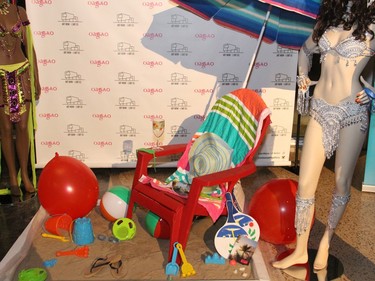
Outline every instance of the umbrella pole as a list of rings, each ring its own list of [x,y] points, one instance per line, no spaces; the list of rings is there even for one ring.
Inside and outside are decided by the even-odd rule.
[[[267,10],[266,16],[264,20],[262,28],[260,33],[259,36],[255,50],[255,52],[254,52],[247,72],[245,82],[244,80],[243,88],[247,88],[250,80],[250,78],[257,55],[260,47],[267,23],[271,13],[272,5],[269,5],[268,12]]]

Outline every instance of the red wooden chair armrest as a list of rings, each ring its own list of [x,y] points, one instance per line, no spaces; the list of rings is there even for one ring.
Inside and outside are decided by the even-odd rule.
[[[138,149],[137,152],[137,163],[134,175],[133,184],[133,186],[138,182],[139,178],[143,175],[148,175],[148,167],[153,163],[150,163],[154,158],[177,154],[182,153],[185,151],[186,147],[186,143],[182,144],[175,144],[163,146],[161,146],[162,150],[152,150],[151,148],[143,149]]]

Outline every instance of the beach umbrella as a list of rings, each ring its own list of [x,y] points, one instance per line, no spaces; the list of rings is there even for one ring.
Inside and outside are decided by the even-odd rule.
[[[211,19],[218,24],[246,34],[257,39],[257,44],[251,60],[246,78],[242,88],[247,88],[258,51],[262,42],[271,43],[275,42],[281,46],[292,49],[299,50],[302,45],[311,33],[315,23],[315,19],[320,7],[320,0],[171,0],[181,7],[207,20]]]

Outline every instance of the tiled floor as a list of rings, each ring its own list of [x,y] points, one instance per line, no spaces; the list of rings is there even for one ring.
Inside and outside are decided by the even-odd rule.
[[[347,210],[332,242],[331,253],[344,267],[344,274],[341,280],[362,281],[375,280],[375,251],[374,247],[375,221],[375,193],[365,193],[360,191],[363,175],[365,157],[363,155],[359,160],[353,181],[352,198]],[[5,204],[0,204],[0,222],[1,226],[0,237],[0,255],[2,259],[38,209],[39,204],[37,196],[21,203]],[[328,162],[323,170],[317,193],[316,214],[314,227],[313,227],[309,244],[309,249],[317,249],[320,237],[324,229],[324,224],[327,219],[331,190],[333,186],[333,173],[330,168],[332,164]],[[278,167],[259,167],[257,174],[243,180],[241,185],[244,187],[247,200],[249,200],[254,192],[267,181],[274,178],[289,178],[298,180],[298,176],[289,169]],[[133,169],[93,169],[99,182],[101,196],[109,186],[120,184],[127,186],[131,185]],[[263,256],[267,264],[271,279],[276,281],[283,280],[296,280],[281,272],[273,269],[268,265],[278,253],[285,251],[285,246],[275,246],[265,242]],[[332,280],[330,279],[322,279],[314,273],[310,280]]]

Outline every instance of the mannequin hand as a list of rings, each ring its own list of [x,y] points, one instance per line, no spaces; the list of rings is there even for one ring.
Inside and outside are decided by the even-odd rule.
[[[307,75],[303,74],[299,76],[297,76],[297,82],[298,88],[304,91],[306,91],[309,86],[310,86],[311,82],[311,81]]]
[[[364,76],[360,76],[360,80],[364,86],[364,87],[369,89],[373,92],[375,92],[375,88],[366,81],[363,77]]]
[[[371,100],[370,99],[367,94],[366,94],[364,90],[363,90],[358,93],[357,93],[356,97],[355,102],[361,105],[364,105],[370,103]]]

